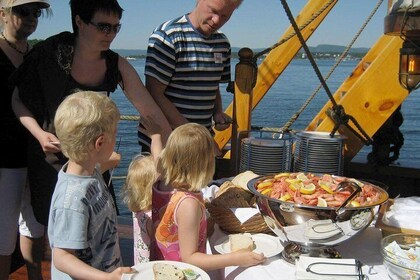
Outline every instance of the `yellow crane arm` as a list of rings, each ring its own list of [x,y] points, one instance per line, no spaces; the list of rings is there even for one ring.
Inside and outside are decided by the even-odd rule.
[[[243,108],[248,108],[248,103],[253,110],[275,82],[280,75],[295,56],[300,49],[301,45],[297,37],[293,37],[278,47],[272,50],[258,67],[256,87],[255,86],[251,95],[240,92],[239,88],[235,86],[235,91],[237,103],[236,116],[238,118],[236,123],[238,132],[250,129],[244,125],[250,122],[251,115],[250,111],[245,112]],[[301,26],[307,22],[325,6],[326,1],[313,0],[309,0],[296,18],[297,25]],[[305,28],[301,31],[305,41],[310,37],[338,1],[331,1],[331,5],[327,8]],[[232,131],[232,126],[224,131],[216,131],[215,140],[221,149],[225,146],[231,137]],[[286,38],[295,31],[291,25],[280,39]],[[224,112],[232,117],[233,114],[233,103],[231,103]]]
[[[334,94],[334,98],[338,104],[343,106],[347,114],[353,116],[368,135],[372,137],[392,114],[400,105],[408,95],[408,91],[401,86],[398,79],[399,55],[399,50],[402,44],[401,38],[397,36],[382,35],[376,43],[359,63],[350,75],[343,83]],[[326,114],[327,109],[332,107],[331,101],[326,103],[306,129],[309,130],[331,132],[334,126],[333,122]],[[360,150],[365,144],[347,128],[344,126],[340,126],[339,133],[348,136],[345,146],[345,160],[350,161]],[[357,127],[351,126],[357,131]]]

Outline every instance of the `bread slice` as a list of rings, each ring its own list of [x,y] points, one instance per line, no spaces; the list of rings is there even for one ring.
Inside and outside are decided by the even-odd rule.
[[[231,252],[234,252],[239,250],[244,249],[251,251],[255,249],[254,241],[252,239],[251,234],[247,233],[239,234],[233,234],[229,235],[229,239]]]
[[[153,266],[154,280],[184,280],[185,278],[184,274],[181,269],[171,264],[161,263],[160,263],[153,264]]]
[[[249,191],[248,187],[247,185],[250,180],[260,176],[251,171],[246,171],[241,173],[240,173],[232,179],[232,183],[242,188],[243,190],[248,191]]]

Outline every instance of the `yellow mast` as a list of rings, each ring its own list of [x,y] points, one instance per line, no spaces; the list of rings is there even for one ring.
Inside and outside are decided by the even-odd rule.
[[[349,77],[345,80],[339,89],[335,92],[334,97],[338,105],[342,105],[346,113],[354,117],[369,137],[372,137],[399,106],[408,95],[408,91],[401,87],[398,80],[399,50],[403,41],[397,36],[389,36],[383,35],[360,62]],[[245,71],[240,67],[236,69],[235,95],[234,102],[228,106],[225,112],[230,115],[235,111],[236,125],[233,130],[232,151],[236,151],[238,143],[234,143],[240,132],[249,130],[251,122],[251,110],[255,108],[300,49],[301,45],[296,35],[270,52],[258,67],[256,84],[253,90],[243,90],[244,86],[237,86],[245,81],[253,80],[251,76],[243,76],[252,71]],[[331,102],[327,102],[306,129],[331,132],[334,126],[333,121],[325,114],[326,110],[332,106]],[[339,133],[346,135],[348,139],[345,149],[345,155],[346,161],[350,161],[365,144],[348,129],[343,126],[339,128]],[[324,7],[326,1],[309,0],[296,19],[297,25],[301,26],[312,18],[314,14]],[[337,1],[331,1],[331,5],[326,9],[312,22],[305,28],[301,32],[305,40],[308,39],[335,5]],[[231,137],[233,127],[221,132],[216,132],[215,139],[220,148],[224,147]],[[292,27],[290,26],[280,40],[288,37],[294,32]],[[224,158],[229,158],[229,152]]]
[[[249,130],[250,120],[251,116],[250,111],[244,112],[244,108],[248,109],[248,103],[251,104],[251,109],[254,109],[297,53],[301,47],[298,37],[294,36],[278,47],[272,50],[258,67],[256,84],[251,94],[242,91],[236,85],[235,87],[236,113],[237,134],[243,131]],[[302,10],[296,18],[297,25],[302,26],[307,22],[325,6],[328,1],[309,0]],[[330,0],[331,4],[315,19],[301,31],[306,41],[321,23],[337,2],[337,0]],[[225,146],[231,137],[232,133],[232,125],[229,129],[220,132],[216,130],[215,139],[221,149]],[[290,26],[280,40],[289,37],[290,34],[294,33],[293,27]],[[231,103],[224,112],[231,116],[233,113],[233,103]],[[237,79],[242,77],[234,77]]]

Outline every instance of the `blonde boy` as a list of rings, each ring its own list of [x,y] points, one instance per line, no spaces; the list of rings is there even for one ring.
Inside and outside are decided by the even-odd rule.
[[[118,122],[120,115],[115,103],[104,95],[94,92],[80,92],[68,96],[57,109],[54,123],[62,151],[70,159],[58,173],[58,179],[52,199],[49,220],[48,236],[52,250],[52,260],[51,273],[52,279],[121,279],[122,273],[131,273],[131,268],[121,268],[122,264],[116,226],[116,213],[115,206],[101,174],[111,164],[116,164],[109,160],[113,153]]]

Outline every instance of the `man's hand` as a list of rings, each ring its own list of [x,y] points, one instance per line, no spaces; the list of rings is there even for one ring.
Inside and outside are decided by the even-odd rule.
[[[232,118],[223,112],[219,112],[221,113],[216,113],[213,115],[213,119],[215,124],[214,129],[216,129],[218,131],[222,131],[227,129],[232,123]]]

